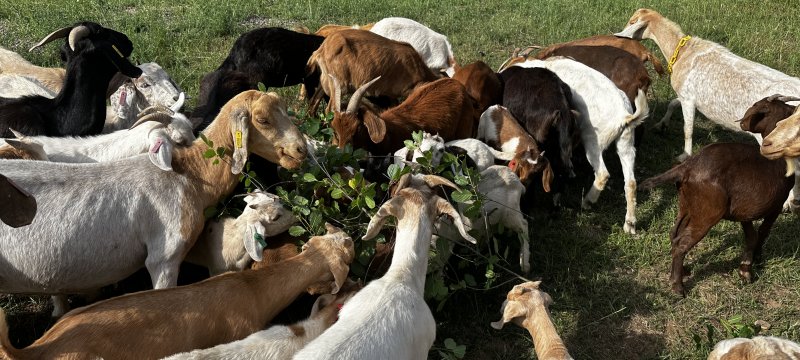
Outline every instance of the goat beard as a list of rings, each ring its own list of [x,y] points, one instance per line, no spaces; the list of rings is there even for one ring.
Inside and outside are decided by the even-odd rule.
[[[793,176],[795,173],[796,168],[795,166],[796,158],[784,158],[784,159],[786,163],[786,171],[785,176],[788,177]]]

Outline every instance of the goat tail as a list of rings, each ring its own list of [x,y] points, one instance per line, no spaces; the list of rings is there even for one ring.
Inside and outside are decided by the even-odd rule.
[[[648,60],[652,63],[654,69],[659,75],[660,76],[664,76],[664,71],[663,66],[660,60],[650,52],[647,52],[647,56]]]
[[[493,148],[489,147],[489,149],[492,154],[495,158],[500,160],[509,161],[513,159],[515,155],[514,153],[500,151]]]
[[[634,103],[636,110],[633,114],[629,115],[624,119],[626,124],[635,126],[640,124],[646,118],[649,116],[649,109],[645,92],[641,89],[638,89],[637,97],[635,99]]]
[[[11,345],[8,334],[8,326],[6,320],[6,315],[3,309],[0,309],[0,359],[17,359],[20,357],[15,354],[19,351]]]
[[[655,187],[664,183],[670,182],[679,183],[683,177],[683,164],[680,164],[663,173],[647,179],[642,182],[638,187],[643,190],[650,190]]]

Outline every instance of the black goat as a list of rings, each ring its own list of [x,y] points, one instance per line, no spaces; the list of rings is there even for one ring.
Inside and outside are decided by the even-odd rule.
[[[546,152],[556,179],[553,183],[553,194],[561,194],[567,177],[574,177],[574,171],[572,161],[572,152],[579,142],[580,136],[574,114],[571,108],[572,98],[571,89],[552,71],[542,68],[525,68],[513,66],[503,70],[500,74],[504,85],[503,96],[503,104],[540,146],[540,150]],[[559,201],[557,195],[553,201]]]
[[[8,129],[12,128],[26,135],[68,136],[93,135],[102,131],[106,116],[107,89],[112,78],[118,72],[133,78],[140,76],[142,71],[127,59],[134,47],[126,35],[91,22],[82,22],[53,32],[33,47],[38,47],[58,38],[68,37],[62,48],[62,58],[67,61],[66,79],[63,87],[56,97],[52,99],[41,96],[28,96],[12,99],[0,98],[0,137],[14,137]]]
[[[306,65],[311,55],[321,44],[325,38],[317,35],[301,33],[277,27],[254,29],[242,35],[237,39],[226,58],[216,71],[206,75],[201,83],[197,109],[192,114],[192,118],[202,118],[201,124],[197,129],[202,130],[212,121],[222,106],[235,95],[244,90],[256,88],[259,81],[267,87],[283,87],[302,83],[306,86],[307,94],[313,94],[319,83],[319,73],[306,75]]]

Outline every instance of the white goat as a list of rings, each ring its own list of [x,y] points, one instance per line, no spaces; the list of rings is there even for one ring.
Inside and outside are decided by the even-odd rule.
[[[572,89],[573,105],[579,113],[578,119],[581,135],[587,158],[594,170],[595,179],[592,188],[585,196],[582,202],[583,208],[589,208],[590,204],[595,203],[608,180],[609,174],[602,157],[602,152],[615,141],[625,180],[626,212],[623,229],[626,233],[635,234],[636,182],[634,174],[635,151],[634,144],[634,130],[648,115],[649,111],[645,93],[640,90],[635,100],[636,111],[632,113],[632,107],[625,93],[618,89],[613,82],[601,73],[579,62],[561,57],[552,57],[545,60],[530,60],[514,65],[531,68],[539,67],[551,70]]]
[[[446,149],[449,150],[454,147],[461,149],[463,149],[475,164],[478,171],[483,171],[495,164],[496,159],[507,161],[511,161],[515,155],[513,152],[504,152],[496,150],[480,140],[474,139],[461,139],[445,143]]]
[[[800,95],[800,79],[788,75],[759,63],[737,56],[721,45],[698,37],[687,37],[679,26],[654,10],[646,9],[638,9],[630,19],[626,28],[615,35],[637,39],[650,39],[654,40],[664,56],[677,55],[676,61],[671,65],[672,73],[669,79],[678,98],[670,102],[666,114],[656,126],[664,127],[668,125],[675,107],[681,105],[684,121],[684,151],[678,158],[681,162],[692,153],[692,139],[695,110],[698,110],[710,120],[731,131],[743,132],[738,122],[752,105],[763,98],[776,94],[795,96]],[[783,207],[786,210],[797,210],[800,206],[800,173],[795,171],[795,185]],[[752,136],[761,144],[763,139],[759,133],[744,132]]]
[[[181,145],[190,145],[195,139],[191,122],[184,115],[174,111],[182,105],[183,100],[174,104],[172,109],[154,107],[147,111],[141,119],[130,130],[121,130],[108,134],[86,137],[66,137],[26,136],[14,132],[18,138],[30,140],[42,144],[50,161],[55,162],[80,163],[105,162],[128,158],[139,154],[148,153],[150,160],[162,170],[172,171],[171,163],[174,144]]]
[[[412,151],[409,147],[404,147],[398,150],[394,153],[394,163],[401,166],[401,168],[405,166],[406,163],[417,163],[416,159],[424,157],[424,152],[431,151],[432,155],[430,166],[437,166],[441,161],[445,148],[445,144],[443,138],[438,135],[433,135],[423,131],[423,138],[418,147]]]
[[[449,77],[453,76],[457,65],[449,42],[445,36],[413,20],[399,17],[390,17],[378,21],[369,31],[393,40],[407,42],[418,52],[428,67],[436,73],[445,72]]]
[[[382,278],[371,282],[352,298],[341,310],[338,322],[295,355],[294,359],[348,359],[352,360],[393,359],[425,359],[435,339],[435,321],[423,297],[430,243],[434,221],[440,213],[451,216],[462,235],[474,243],[474,239],[467,234],[460,216],[450,203],[434,194],[428,186],[422,184],[402,189],[391,199],[382,205],[370,222],[364,240],[376,236],[390,216],[397,217],[397,231],[394,253],[390,267]],[[432,184],[444,184],[455,187],[452,183],[439,177],[427,176],[426,181]]]
[[[707,359],[712,360],[760,359],[780,359],[795,360],[800,359],[800,345],[789,340],[770,336],[756,336],[751,339],[745,338],[736,338],[724,340],[717,343]]]
[[[265,330],[257,332],[241,340],[216,346],[211,348],[178,354],[166,358],[162,360],[202,360],[206,359],[245,360],[282,360],[289,359],[296,353],[310,342],[319,336],[338,320],[339,309],[361,288],[357,286],[351,290],[346,288],[350,284],[346,284],[336,295],[330,294],[321,295],[314,303],[308,319],[289,325],[274,325]]]
[[[147,268],[156,289],[175,286],[180,263],[201,232],[204,224],[203,210],[234,190],[249,151],[287,168],[298,168],[307,154],[302,135],[288,116],[285,103],[275,94],[247,90],[227,103],[205,134],[215,145],[229,150],[231,167],[215,165],[201,155],[209,148],[204,142],[197,140],[190,147],[174,149],[172,164],[175,171],[156,171],[146,155],[110,162],[91,164],[71,164],[17,160],[0,161],[0,172],[35,196],[39,204],[37,217],[31,225],[16,229],[0,227],[0,255],[4,260],[0,268],[0,291],[10,293],[63,294],[95,289],[121,280],[143,266]]]
[[[244,201],[246,205],[239,217],[235,218],[229,217],[223,218],[218,221],[209,221],[204,230],[186,257],[184,261],[207,267],[211,276],[228,271],[240,271],[248,268],[252,260],[262,261],[262,252],[264,247],[261,242],[265,239],[287,231],[297,220],[290,210],[283,207],[279,198],[275,195],[258,190],[245,196]]]

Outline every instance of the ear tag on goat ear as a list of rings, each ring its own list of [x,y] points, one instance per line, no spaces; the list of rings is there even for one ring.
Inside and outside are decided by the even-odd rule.
[[[242,148],[242,131],[238,130],[235,133],[235,144],[236,148]]]
[[[266,241],[265,240],[262,235],[254,231],[254,240],[256,240],[262,247],[266,247],[267,245]]]
[[[116,53],[122,58],[124,58],[124,56],[118,48],[113,44],[111,45],[113,50],[115,50]]]

